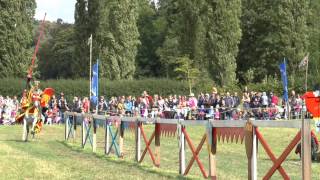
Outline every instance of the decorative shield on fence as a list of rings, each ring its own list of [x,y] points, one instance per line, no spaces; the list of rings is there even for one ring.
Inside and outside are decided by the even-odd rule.
[[[177,125],[175,124],[160,124],[160,131],[162,136],[167,137],[174,137],[176,133],[177,129]]]
[[[233,141],[235,141],[237,144],[240,138],[240,142],[242,145],[244,138],[245,134],[244,132],[244,128],[241,127],[237,128],[233,127],[234,128],[216,128],[216,132],[217,138],[221,143],[222,140],[222,142],[226,141],[228,143],[230,140],[232,144]]]

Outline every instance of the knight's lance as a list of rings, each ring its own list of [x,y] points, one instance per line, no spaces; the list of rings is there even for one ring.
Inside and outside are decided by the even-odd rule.
[[[40,32],[38,37],[37,42],[34,53],[32,58],[32,62],[29,69],[28,75],[28,79],[31,79],[33,71],[35,61],[36,57],[39,47],[40,41],[42,37],[44,30],[44,26],[45,24],[46,12],[45,15],[41,23],[41,26],[39,28],[39,32]]]

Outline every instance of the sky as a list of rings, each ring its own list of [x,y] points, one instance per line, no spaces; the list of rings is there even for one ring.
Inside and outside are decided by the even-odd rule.
[[[59,18],[63,19],[64,22],[70,23],[74,23],[74,12],[76,0],[36,0],[37,6],[36,10],[35,19],[37,19],[42,20],[44,16],[45,13],[47,13],[46,20],[52,21],[56,21]]]

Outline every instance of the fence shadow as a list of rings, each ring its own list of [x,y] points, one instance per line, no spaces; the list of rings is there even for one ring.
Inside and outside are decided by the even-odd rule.
[[[142,165],[136,162],[133,162],[122,159],[117,158],[104,155],[105,154],[100,154],[89,152],[84,151],[82,147],[79,146],[79,147],[74,146],[65,141],[60,141],[58,140],[56,141],[72,151],[79,153],[95,156],[93,157],[103,160],[108,161],[112,163],[116,163],[121,165],[133,168],[136,168],[142,171],[144,171],[152,174],[156,174],[161,176],[164,178],[184,179],[193,179],[193,178],[181,176],[182,175],[178,175],[178,171],[176,175],[172,173],[166,172],[159,172],[153,169],[151,169],[153,166]]]

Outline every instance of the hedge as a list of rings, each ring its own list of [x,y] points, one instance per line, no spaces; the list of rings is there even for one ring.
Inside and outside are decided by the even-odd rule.
[[[105,79],[100,79],[99,84],[99,94],[108,97],[115,96],[130,95],[137,96],[141,95],[144,90],[148,91],[149,94],[157,94],[165,96],[172,94],[182,95],[188,95],[189,91],[188,84],[184,81],[173,80],[167,79],[155,79],[133,80],[126,80],[112,81]],[[56,90],[56,94],[60,94],[62,91],[68,99],[72,98],[74,96],[81,96],[79,97],[89,96],[89,81],[84,79],[69,80],[65,79],[60,79],[58,80],[53,80],[41,81],[40,84],[41,88],[51,87]],[[22,92],[26,85],[26,80],[23,79],[7,78],[5,79],[0,79],[0,95],[7,96],[15,96],[13,95],[21,96]],[[201,82],[197,82],[193,90],[194,93],[205,92],[209,92],[213,85],[211,81],[205,83]]]
[[[175,80],[169,79],[154,79],[132,80],[126,80],[112,81],[105,79],[100,79],[99,90],[99,94],[107,97],[127,95],[140,96],[145,89],[150,95],[157,94],[165,96],[176,94],[179,95],[188,95],[189,91],[188,84],[184,81]],[[50,87],[54,88],[57,94],[63,91],[65,95],[69,99],[75,96],[81,96],[79,97],[89,96],[89,81],[84,79],[78,79],[74,80],[68,79],[59,79],[57,80],[53,80],[41,81],[40,85],[42,89],[46,87]],[[23,90],[26,85],[26,79],[9,78],[4,79],[0,79],[0,95],[9,96],[18,95],[16,96],[21,96]],[[280,96],[282,93],[282,85],[280,81],[272,81],[267,83],[253,84],[248,85],[249,90],[259,91],[261,92],[265,91],[268,92],[272,91]],[[201,92],[210,92],[214,84],[211,80],[198,80],[193,89],[193,93],[197,94]],[[242,87],[235,85],[232,87],[228,87],[224,88],[218,87],[219,92],[225,92],[227,91],[232,92],[236,91],[241,92]]]

